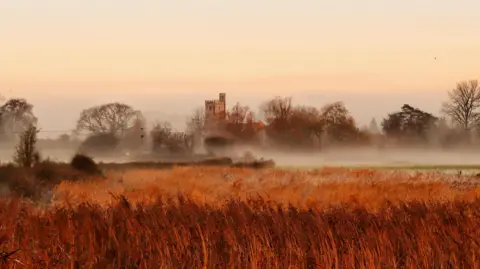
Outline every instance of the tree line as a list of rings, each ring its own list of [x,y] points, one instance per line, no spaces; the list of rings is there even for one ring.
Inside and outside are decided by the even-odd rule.
[[[222,127],[224,131],[241,143],[266,147],[285,148],[307,150],[319,150],[330,147],[353,146],[375,146],[382,147],[391,145],[404,146],[404,145],[446,147],[470,146],[474,145],[479,134],[480,118],[480,88],[477,80],[458,82],[455,87],[448,92],[448,97],[442,105],[441,115],[436,116],[411,105],[405,104],[382,119],[379,125],[374,119],[368,127],[359,127],[344,103],[340,101],[317,107],[294,104],[291,97],[276,97],[263,103],[260,107],[260,113],[256,113],[248,106],[237,103],[227,111]],[[82,141],[81,149],[95,149],[101,152],[107,152],[113,148],[134,151],[148,146],[153,152],[176,153],[192,153],[199,142],[198,135],[206,125],[204,108],[195,109],[186,121],[186,130],[180,131],[174,130],[169,122],[155,122],[149,127],[145,118],[140,111],[124,103],[113,102],[84,109],[78,117],[75,134],[86,133],[87,137]],[[39,123],[33,112],[33,105],[24,99],[10,99],[0,106],[0,140],[4,142],[14,141],[18,134]],[[68,136],[64,135],[58,139],[68,140]]]

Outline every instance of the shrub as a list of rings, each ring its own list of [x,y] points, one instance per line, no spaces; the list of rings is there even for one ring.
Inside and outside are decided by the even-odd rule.
[[[12,165],[4,165],[0,167],[0,185],[5,189],[17,195],[31,198],[36,196],[38,193],[37,182],[35,181],[35,177],[32,176],[29,168],[26,169],[22,167],[22,168]]]
[[[71,167],[72,167],[77,170],[91,175],[102,175],[102,173],[100,169],[97,165],[93,160],[93,159],[87,156],[80,154],[76,154],[72,159],[70,163]]]

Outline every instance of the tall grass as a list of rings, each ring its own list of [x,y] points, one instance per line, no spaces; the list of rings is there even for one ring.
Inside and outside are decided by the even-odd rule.
[[[29,268],[357,268],[480,268],[480,199],[469,202],[432,203],[414,202],[385,206],[380,212],[372,213],[361,207],[337,207],[326,210],[283,208],[260,199],[244,201],[230,201],[221,209],[212,208],[207,205],[199,205],[187,199],[180,198],[178,203],[173,204],[165,203],[160,200],[151,205],[138,205],[133,210],[126,200],[105,210],[98,205],[82,204],[74,210],[61,209],[41,214],[36,213],[26,206],[14,201],[0,203],[2,249],[6,251],[21,250],[5,260],[2,268],[21,268],[15,260]]]
[[[411,201],[451,201],[455,200],[470,201],[480,196],[480,181],[476,177],[428,173],[393,172],[361,169],[354,170],[335,168],[307,171],[263,170],[254,170],[234,168],[221,168],[207,167],[201,168],[179,167],[172,170],[131,170],[124,172],[111,171],[107,173],[108,180],[91,180],[79,182],[62,182],[55,190],[55,204],[60,206],[68,204],[73,205],[85,202],[107,206],[116,202],[111,194],[123,195],[133,202],[149,203],[161,195],[164,199],[175,198],[179,192],[189,197],[199,204],[208,204],[214,207],[220,206],[228,199],[245,200],[249,198],[263,197],[269,200],[304,208],[314,206],[318,208],[341,204],[348,204],[352,206],[361,206],[371,211],[375,211],[385,205],[386,200],[395,204]]]
[[[20,199],[0,199],[0,268],[480,268],[480,191],[478,187],[460,188],[441,176],[434,182],[434,175],[418,174],[411,176],[404,173],[390,174],[368,170],[325,169],[320,171],[300,172],[270,170],[264,171],[224,168],[180,168],[170,171],[134,171],[108,174],[109,180],[61,183],[56,192],[56,203],[47,209],[40,209]],[[150,193],[147,198],[138,193]]]

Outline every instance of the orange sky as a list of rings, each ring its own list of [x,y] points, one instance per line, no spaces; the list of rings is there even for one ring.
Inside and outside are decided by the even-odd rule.
[[[178,102],[170,112],[181,113],[178,103],[196,92],[213,99],[218,91],[224,91],[243,100],[258,100],[254,95],[262,91],[262,96],[300,92],[329,95],[338,92],[374,93],[399,92],[412,93],[435,92],[431,100],[423,100],[428,108],[436,111],[446,90],[450,89],[460,80],[480,78],[480,31],[478,27],[479,0],[452,1],[448,0],[360,1],[353,0],[323,1],[241,0],[170,1],[84,0],[5,0],[0,3],[0,90],[6,96],[16,95],[31,99],[70,102],[64,109],[70,108],[68,121],[74,121],[81,108],[103,101],[105,97],[114,98],[135,95],[135,99],[127,98],[142,109],[162,110],[147,103],[154,93],[157,99],[169,94],[169,103]],[[358,98],[348,101],[360,118],[368,119],[389,109],[373,110],[369,107],[360,108]],[[47,112],[57,106],[50,104],[36,104],[36,109],[44,116],[44,125],[54,112]],[[203,104],[201,100],[191,100],[193,104]]]
[[[398,88],[426,90],[453,85],[456,80],[478,77],[480,53],[480,31],[476,25],[477,15],[471,9],[480,7],[475,1],[463,1],[462,5],[447,1],[424,1],[433,5],[405,1],[401,4],[390,1],[380,4],[370,0],[359,6],[352,1],[341,1],[337,4],[317,4],[310,2],[299,4],[270,1],[261,4],[249,1],[243,4],[235,0],[225,4],[218,1],[206,1],[202,4],[189,2],[183,4],[160,1],[145,1],[136,5],[123,1],[95,4],[96,1],[73,1],[69,4],[56,0],[47,1],[43,4],[22,0],[9,0],[0,4],[1,30],[3,37],[0,43],[0,86],[14,86],[19,89],[22,83],[56,85],[82,83],[99,84],[86,91],[94,94],[105,83],[113,87],[127,82],[144,83],[161,83],[176,81],[182,83],[198,82],[221,85],[269,80],[279,80],[264,90],[275,91],[277,87],[293,90],[296,83],[311,90],[333,89],[378,90],[385,88]],[[174,87],[165,91],[179,90]]]

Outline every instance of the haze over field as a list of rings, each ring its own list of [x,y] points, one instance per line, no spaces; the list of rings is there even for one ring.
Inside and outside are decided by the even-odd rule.
[[[151,118],[170,119],[176,128],[182,128],[191,108],[202,105],[204,99],[214,98],[219,91],[226,92],[231,106],[236,100],[255,109],[259,103],[275,95],[294,96],[294,102],[318,106],[342,99],[360,124],[367,124],[372,117],[381,118],[394,108],[408,102],[436,114],[447,91],[459,80],[477,78],[480,55],[480,36],[477,25],[480,2],[473,0],[455,2],[446,0],[438,1],[308,1],[300,3],[293,1],[158,1],[148,0],[140,2],[79,0],[63,1],[3,0],[0,4],[0,90],[6,97],[23,97],[32,102],[44,130],[72,130],[80,111],[86,107],[114,100],[127,102]],[[42,136],[58,134],[43,132]]]

